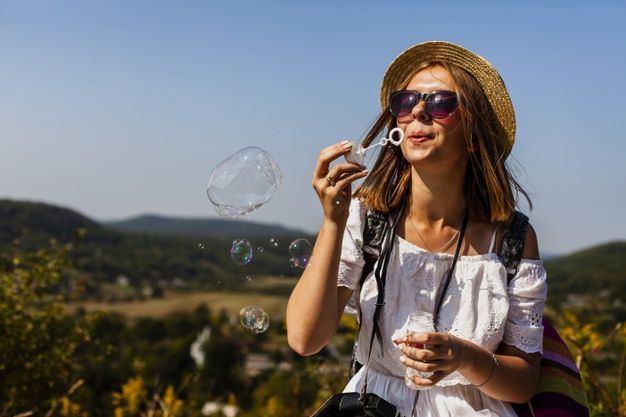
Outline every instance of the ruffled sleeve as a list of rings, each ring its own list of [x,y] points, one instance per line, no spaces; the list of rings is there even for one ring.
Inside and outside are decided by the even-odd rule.
[[[543,329],[542,322],[544,307],[547,295],[546,273],[541,260],[534,260],[522,259],[519,265],[517,273],[508,285],[509,310],[506,323],[503,341],[507,344],[518,348],[526,353],[543,352]]]
[[[359,283],[365,261],[363,255],[362,249],[363,245],[363,233],[366,208],[358,199],[352,199],[349,209],[349,215],[343,237],[342,244],[342,249],[339,267],[337,286],[343,286],[355,291]],[[346,307],[346,312],[352,314],[356,314],[356,293],[353,294]]]
[[[344,286],[350,289],[354,290],[359,282],[364,264],[365,263],[362,250],[363,244],[363,237],[364,221],[366,210],[365,206],[357,199],[352,199],[349,209],[349,215],[343,237],[341,257],[339,267],[338,282],[337,286]]]

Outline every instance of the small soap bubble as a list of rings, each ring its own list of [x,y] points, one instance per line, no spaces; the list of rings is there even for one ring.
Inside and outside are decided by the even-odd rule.
[[[251,277],[253,276],[247,275],[245,278],[248,283],[252,282],[253,278]]]
[[[279,242],[278,239],[274,238],[270,238],[269,240],[270,244],[274,246],[274,247],[278,247],[279,246]]]
[[[205,249],[205,245],[201,243],[199,243],[198,246],[199,249],[203,250]]]
[[[309,262],[313,248],[311,244],[308,240],[301,238],[293,241],[289,246],[290,262],[293,266],[301,268],[305,268]]]
[[[268,329],[269,325],[269,316],[264,310],[257,306],[248,306],[241,309],[239,315],[240,319],[240,323],[249,331],[255,334],[263,333]]]
[[[254,146],[242,149],[229,157],[216,166],[211,173],[207,188],[208,198],[215,207],[219,215],[226,217],[235,217],[244,215],[253,211],[269,201],[282,182],[282,175],[280,169],[270,154],[262,149]]]
[[[244,239],[240,240],[235,240],[231,248],[230,253],[231,258],[235,264],[240,265],[245,265],[251,262],[253,257],[253,251],[252,247],[248,241]]]
[[[256,252],[263,253],[264,249],[262,246],[258,246],[256,250],[258,251]]]

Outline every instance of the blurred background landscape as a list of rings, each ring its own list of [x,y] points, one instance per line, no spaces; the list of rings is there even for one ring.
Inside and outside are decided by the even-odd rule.
[[[292,265],[288,246],[297,238],[314,243],[322,212],[309,182],[321,149],[345,139],[358,141],[379,112],[380,81],[388,65],[404,48],[430,39],[456,42],[487,58],[500,71],[515,106],[517,128],[515,146],[507,163],[534,202],[532,210],[522,201],[520,209],[530,216],[549,277],[547,314],[567,342],[583,376],[592,416],[626,416],[625,356],[626,213],[626,139],[620,122],[626,112],[626,1],[611,0],[595,3],[574,0],[503,2],[336,1],[296,2],[119,0],[0,0],[0,417],[179,417],[305,417],[345,384],[356,327],[355,319],[344,315],[334,342],[314,357],[300,358],[287,347],[284,320],[287,298],[302,270]],[[272,155],[282,175],[270,202],[236,221],[221,219],[207,198],[208,175],[230,154],[255,145]],[[269,315],[269,329],[255,335],[240,323],[240,309],[257,305]],[[245,265],[235,264],[229,252],[237,239],[248,239],[254,258]],[[365,164],[371,167],[376,155],[368,155]]]
[[[300,358],[287,347],[284,319],[287,298],[302,269],[291,267],[287,247],[296,238],[316,239],[299,231],[277,226],[238,221],[143,217],[112,223],[100,223],[68,208],[24,201],[0,200],[0,337],[0,415],[121,416],[149,415],[214,416],[309,416],[331,393],[340,391],[345,383],[357,324],[351,316],[345,316],[331,345],[314,357]],[[588,396],[596,416],[615,415],[623,404],[624,334],[626,278],[626,241],[614,241],[544,261],[549,275],[549,296],[546,314],[564,334],[584,373]],[[257,334],[249,333],[239,322],[239,310],[248,305],[258,305],[271,317],[268,331]],[[229,253],[233,240],[248,237],[256,250],[252,263],[241,266],[234,264]]]

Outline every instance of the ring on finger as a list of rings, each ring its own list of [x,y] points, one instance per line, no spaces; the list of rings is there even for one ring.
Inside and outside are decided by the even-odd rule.
[[[334,187],[336,184],[336,180],[328,175],[327,174],[326,179],[329,184],[329,185]]]

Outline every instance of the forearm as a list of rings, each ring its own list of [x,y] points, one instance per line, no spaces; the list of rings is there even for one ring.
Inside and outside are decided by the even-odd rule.
[[[325,222],[320,231],[310,260],[288,301],[286,316],[288,341],[290,346],[301,355],[308,355],[316,353],[326,345],[336,330],[337,321],[340,316],[338,309],[337,288],[337,279],[343,233],[344,226],[331,222]]]
[[[466,353],[465,366],[459,368],[459,372],[474,385],[484,393],[492,398],[508,402],[521,403],[528,401],[536,391],[539,378],[539,369],[538,364],[521,357],[507,353],[501,354],[496,354],[497,364],[495,363],[491,353],[471,342],[465,341],[467,346]]]

